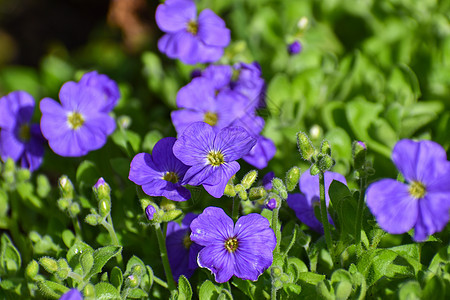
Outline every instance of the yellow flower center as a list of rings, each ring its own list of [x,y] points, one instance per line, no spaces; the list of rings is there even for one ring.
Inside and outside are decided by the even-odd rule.
[[[217,124],[218,118],[217,114],[216,113],[208,112],[204,114],[204,122],[212,126],[215,126]]]
[[[178,178],[177,174],[174,172],[166,172],[163,177],[164,180],[174,183],[177,183],[179,179]]]
[[[413,181],[409,186],[409,192],[411,196],[417,199],[420,199],[424,197],[426,193],[426,188],[424,184],[418,181]]]
[[[26,142],[30,140],[31,136],[30,128],[28,124],[24,124],[20,126],[18,134],[21,140]]]
[[[227,250],[231,253],[236,251],[238,247],[238,240],[234,237],[232,238],[230,238],[225,241],[225,246],[226,250]]]
[[[223,154],[219,151],[215,151],[213,150],[208,153],[207,158],[209,163],[214,166],[220,166],[220,165],[225,163]]]
[[[76,112],[72,112],[68,114],[67,121],[69,125],[70,128],[75,130],[80,128],[84,123],[84,119],[82,115],[80,113]]]
[[[183,246],[186,248],[184,249],[189,249],[192,243],[192,242],[190,238],[190,231],[188,231],[188,232],[185,236],[183,240]]]
[[[186,30],[194,35],[197,35],[198,31],[198,25],[197,21],[193,20],[192,20],[190,21],[189,21],[187,25],[187,29]]]

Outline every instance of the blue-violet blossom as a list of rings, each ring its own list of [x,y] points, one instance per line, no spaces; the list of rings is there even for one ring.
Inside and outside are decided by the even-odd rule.
[[[383,179],[371,184],[368,188],[366,194],[367,204],[382,229],[393,234],[402,234],[415,227],[414,241],[425,241],[429,235],[442,230],[449,221],[450,199],[450,163],[447,159],[445,150],[438,144],[432,141],[414,141],[405,139],[399,141],[394,147],[392,154],[392,161],[408,183],[404,183],[391,179]]]
[[[248,153],[255,144],[256,140],[250,136],[246,130],[240,127],[225,127],[216,134],[213,129],[209,124],[202,122],[196,122],[189,126],[175,143],[173,147],[173,154],[186,165],[191,166],[185,174],[186,183],[194,186],[203,185],[207,192],[215,198],[219,198],[224,194],[225,187],[229,180],[240,168],[240,164],[235,161]]]
[[[293,209],[298,219],[316,232],[323,233],[323,224],[315,217],[314,208],[316,206],[320,207],[320,198],[319,175],[312,176],[309,169],[303,173],[299,181],[299,189],[303,194],[289,194],[287,201],[289,207]],[[324,173],[325,189],[325,197],[326,205],[328,206],[330,199],[328,193],[329,188],[333,180],[339,181],[344,184],[347,184],[344,176],[338,173],[327,171]],[[334,224],[330,216],[328,218],[331,224]]]
[[[209,269],[214,275],[217,282],[222,283],[227,281],[234,275],[240,279],[256,281],[261,274],[272,264],[273,258],[273,251],[276,245],[276,238],[268,220],[259,214],[253,213],[239,218],[235,225],[230,217],[229,218],[221,208],[213,207],[207,207],[191,224],[191,240],[196,243],[205,247],[199,252],[197,261],[200,266]]]
[[[50,98],[44,98],[40,103],[40,108],[42,113],[41,122],[41,127],[42,133],[49,143],[50,148],[57,154],[61,156],[74,157],[86,155],[90,151],[101,148],[106,143],[107,137],[115,130],[115,123],[113,118],[103,111],[104,107],[103,96],[98,89],[73,82],[66,82],[61,88],[59,95],[61,104]]]
[[[224,49],[230,42],[230,30],[226,28],[225,22],[212,11],[208,9],[203,10],[197,18],[195,1],[190,0],[168,0],[161,4],[157,8],[155,18],[159,28],[166,33],[158,42],[158,49],[171,58],[177,58],[187,64],[214,62],[220,59],[223,55]]]
[[[35,101],[31,95],[23,91],[14,91],[0,99],[0,156],[4,162],[8,158],[12,158],[15,162],[20,161],[21,168],[27,168],[33,171],[37,169],[42,162],[42,158],[44,154],[44,141],[39,125],[30,123],[33,113],[35,105]]]
[[[191,241],[190,236],[191,232],[190,227],[191,222],[197,217],[197,214],[191,213],[187,213],[184,218],[181,224],[172,221],[167,223],[166,240],[166,245],[169,262],[175,280],[178,281],[179,276],[183,275],[188,278],[191,277],[194,272],[198,267],[197,260],[197,256],[199,252],[203,247]]]
[[[182,186],[188,167],[175,157],[172,151],[176,138],[170,137],[166,137],[157,142],[153,149],[152,154],[144,153],[137,154],[133,159],[130,166],[129,179],[138,185],[141,185],[144,192],[151,196],[162,196],[174,201],[185,201],[191,198],[189,190]]]
[[[75,288],[72,288],[67,292],[62,295],[59,299],[60,300],[83,300],[82,293],[81,295],[80,291]]]
[[[102,103],[103,108],[101,110],[105,112],[109,112],[116,106],[118,101],[120,97],[120,92],[117,83],[104,74],[100,74],[96,71],[90,71],[92,72],[85,73],[80,80],[79,84],[95,88],[101,92],[103,96],[102,98],[104,102]]]

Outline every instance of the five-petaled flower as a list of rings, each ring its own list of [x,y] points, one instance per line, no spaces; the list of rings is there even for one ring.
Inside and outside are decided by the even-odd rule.
[[[120,92],[117,83],[106,75],[100,74],[96,71],[90,71],[92,72],[85,73],[80,80],[79,84],[95,88],[104,96],[98,101],[102,101],[103,108],[101,110],[105,112],[109,112],[116,106],[118,101],[120,97]]]
[[[203,185],[206,191],[214,197],[219,198],[224,194],[225,187],[229,180],[240,168],[239,164],[236,160],[247,154],[256,143],[256,139],[252,138],[245,129],[238,127],[225,127],[216,134],[213,129],[209,124],[202,122],[195,122],[185,129],[183,133],[175,143],[173,147],[173,154],[185,164],[190,166],[185,175],[185,183],[196,186]]]
[[[395,234],[404,233],[415,227],[414,240],[423,242],[431,234],[441,231],[449,221],[450,199],[450,163],[447,159],[445,150],[437,143],[430,141],[414,141],[405,139],[398,141],[393,150],[392,159],[397,169],[401,172],[407,183],[403,183],[392,179],[383,179],[371,184],[366,191],[367,204],[381,228],[390,233]]]
[[[309,169],[303,173],[299,181],[299,188],[302,194],[295,193],[288,195],[287,203],[290,208],[293,209],[298,219],[315,231],[323,234],[323,225],[316,217],[314,211],[315,206],[320,207],[319,175],[312,176]],[[327,171],[324,173],[325,189],[325,197],[326,205],[328,206],[330,199],[328,194],[328,190],[333,180],[346,184],[346,180],[344,176],[338,173]],[[328,216],[329,221],[332,225],[333,222],[330,216]]]
[[[199,252],[197,261],[200,266],[209,269],[214,275],[217,282],[221,283],[229,280],[234,275],[242,279],[256,281],[261,274],[272,264],[273,258],[273,251],[276,245],[276,238],[268,220],[259,214],[253,213],[239,218],[235,225],[230,217],[229,218],[221,208],[213,207],[207,207],[191,224],[191,240],[196,243],[205,247]]]
[[[195,1],[189,0],[168,0],[158,6],[155,16],[156,22],[160,29],[166,33],[158,42],[158,49],[171,58],[177,58],[187,64],[214,62],[221,58],[225,47],[230,43],[230,30],[225,27],[225,22],[212,11],[208,9],[203,10],[197,18]]]
[[[23,91],[14,91],[0,99],[0,157],[5,162],[7,158],[11,158],[15,161],[20,161],[21,167],[30,169],[31,172],[38,168],[42,162],[42,158],[44,154],[44,142],[39,125],[30,123],[35,106],[35,102],[32,96]]]
[[[50,98],[45,98],[40,101],[40,108],[42,113],[41,122],[41,127],[42,133],[49,143],[50,148],[57,154],[61,156],[75,157],[85,155],[90,151],[100,149],[106,142],[107,136],[113,132],[115,128],[115,123],[113,118],[103,111],[105,103],[101,101],[104,97],[99,89],[69,81],[62,86],[59,95],[61,104]]]
[[[186,172],[188,167],[175,157],[172,151],[176,138],[170,137],[166,137],[157,142],[153,149],[152,154],[144,153],[137,154],[133,159],[130,166],[129,179],[138,185],[141,185],[144,192],[151,196],[162,196],[174,201],[186,201],[191,197],[189,190],[182,186]]]

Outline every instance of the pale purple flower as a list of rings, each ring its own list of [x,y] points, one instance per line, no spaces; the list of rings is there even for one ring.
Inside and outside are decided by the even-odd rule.
[[[50,148],[57,154],[61,156],[74,157],[86,155],[90,151],[99,149],[106,143],[107,137],[115,130],[115,120],[106,113],[102,111],[103,106],[102,95],[97,89],[72,82],[66,82],[61,88],[59,95],[61,104],[50,98],[45,98],[40,101],[40,109],[42,113],[41,122],[41,127],[42,133],[49,143]]]
[[[133,159],[130,166],[129,179],[138,185],[141,185],[144,192],[151,196],[162,196],[174,201],[185,201],[190,199],[190,193],[188,189],[183,186],[184,182],[185,174],[188,169],[188,167],[175,157],[172,151],[176,139],[172,137],[166,137],[157,142],[153,149],[152,154],[144,153],[137,154]]]
[[[395,165],[405,179],[406,184],[392,179],[383,179],[372,184],[367,188],[366,197],[368,206],[381,228],[390,233],[395,234],[405,233],[413,228],[415,229],[414,236],[414,241],[424,241],[430,235],[443,230],[449,220],[450,200],[450,163],[447,159],[445,150],[438,144],[432,141],[414,141],[406,139],[399,141],[394,147],[392,154],[392,159]]]
[[[291,55],[295,55],[299,53],[302,49],[302,46],[299,41],[298,42],[297,40],[292,43],[288,45],[287,49],[289,54]]]
[[[145,210],[146,215],[148,220],[151,221],[152,219],[153,221],[154,215],[156,212],[156,210],[154,206],[152,205],[148,205]]]
[[[240,164],[235,161],[248,153],[255,144],[256,140],[250,136],[246,130],[240,127],[227,127],[215,133],[213,129],[209,124],[202,122],[196,122],[189,126],[175,143],[173,149],[173,154],[186,165],[191,166],[185,175],[186,184],[195,185],[193,186],[203,185],[207,192],[214,197],[219,198],[224,194],[225,187],[229,180],[240,168]]]
[[[234,69],[237,74],[237,79],[234,79],[231,84],[231,90],[238,92],[248,98],[249,103],[249,107],[255,108],[260,108],[265,106],[265,82],[262,76],[261,68],[259,63],[255,62],[248,64],[242,62],[234,65]]]
[[[11,157],[15,162],[19,161],[22,168],[27,168],[33,171],[37,169],[42,162],[42,158],[44,154],[44,139],[38,124],[31,124],[31,120],[35,105],[35,101],[31,95],[23,91],[16,91],[0,98],[0,157],[4,161]]]
[[[303,194],[289,194],[287,201],[289,207],[293,209],[298,219],[316,232],[323,233],[323,227],[321,222],[316,217],[314,213],[314,207],[318,205],[320,209],[320,198],[319,175],[312,176],[308,168],[301,176],[299,183],[299,189]],[[328,192],[330,186],[333,180],[339,181],[344,184],[347,184],[345,177],[338,173],[327,171],[324,173],[325,189],[325,197],[326,205],[328,206],[330,199]],[[328,216],[329,221],[332,225],[333,222],[330,216]]]
[[[230,42],[230,30],[226,28],[225,22],[212,11],[208,9],[203,10],[197,17],[196,6],[194,1],[188,0],[167,0],[157,8],[155,17],[158,27],[166,33],[158,42],[158,49],[171,58],[177,58],[187,64],[214,62],[220,59],[223,55],[224,49]]]
[[[178,281],[179,276],[184,275],[189,279],[198,267],[197,260],[197,256],[199,252],[203,247],[191,241],[190,236],[191,232],[190,227],[191,222],[197,217],[197,214],[191,213],[187,213],[180,225],[175,222],[168,222],[166,234],[166,243],[167,253],[171,269],[175,280]]]
[[[92,72],[85,73],[80,80],[79,84],[95,88],[102,94],[102,106],[101,110],[105,112],[109,112],[116,106],[118,101],[120,97],[120,92],[117,83],[104,74],[100,74],[96,71],[90,71]]]
[[[261,274],[272,264],[273,258],[273,251],[276,245],[276,238],[268,220],[259,214],[253,213],[239,218],[235,225],[230,217],[229,218],[221,208],[213,207],[207,207],[191,224],[191,240],[202,246],[206,246],[199,252],[197,259],[199,266],[209,269],[214,275],[217,282],[222,283],[227,281],[234,275],[240,279],[256,281]]]
[[[72,288],[67,292],[62,295],[59,299],[60,300],[83,300],[82,294],[76,288]]]

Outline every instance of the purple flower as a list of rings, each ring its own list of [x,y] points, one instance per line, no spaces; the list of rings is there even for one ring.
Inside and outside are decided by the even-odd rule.
[[[15,162],[20,161],[21,167],[30,169],[30,171],[36,170],[42,162],[42,158],[44,154],[43,139],[39,125],[30,123],[34,110],[35,102],[31,95],[23,91],[14,91],[0,99],[0,152],[1,158],[4,162],[8,158],[12,158]]]
[[[186,165],[191,166],[186,173],[185,178],[186,184],[197,186],[202,184],[208,193],[216,198],[220,198],[223,194],[227,183],[232,176],[240,169],[240,165],[235,161],[248,153],[257,141],[249,135],[246,130],[240,127],[227,127],[221,130],[216,134],[211,126],[203,122],[196,122],[189,126],[175,143],[173,147],[173,154]]]
[[[382,229],[393,234],[402,234],[415,227],[414,241],[425,241],[429,235],[442,230],[449,221],[450,199],[450,163],[447,159],[445,150],[437,143],[430,141],[414,141],[405,139],[398,141],[393,150],[392,159],[396,167],[403,175],[407,183],[403,183],[392,179],[383,179],[371,184],[368,188],[366,194],[367,204]]]
[[[158,42],[158,49],[171,58],[177,58],[187,64],[214,62],[221,58],[225,47],[230,43],[230,31],[225,26],[225,22],[212,11],[209,9],[202,10],[197,19],[196,8],[194,1],[188,0],[167,0],[157,8],[155,17],[156,22],[160,29],[166,33]]]
[[[249,107],[256,108],[265,107],[265,82],[263,78],[260,65],[256,61],[250,64],[242,63],[242,62],[235,65],[234,68],[238,78],[232,81],[231,86],[232,90],[238,92],[243,95],[247,97],[249,102]]]
[[[100,92],[101,92],[104,100],[102,104],[102,108],[101,110],[105,112],[109,112],[116,106],[118,101],[120,97],[120,92],[116,82],[112,80],[107,76],[103,74],[98,74],[98,71],[93,71],[87,73],[83,75],[79,82],[79,84],[95,88]]]
[[[287,50],[290,55],[295,55],[299,53],[302,49],[302,47],[299,41],[298,42],[297,40],[292,43],[288,45]]]
[[[199,252],[203,247],[191,241],[190,237],[191,231],[189,227],[191,223],[197,216],[197,214],[191,213],[187,213],[182,222],[181,225],[175,222],[170,222],[167,224],[166,241],[166,245],[170,266],[175,280],[178,281],[179,276],[182,275],[186,276],[187,278],[191,277],[194,272],[198,267],[197,260],[197,256]]]
[[[195,122],[202,121],[212,126],[216,132],[223,128],[228,126],[235,120],[240,117],[245,106],[245,98],[240,95],[231,95],[228,93],[216,93],[215,83],[205,78],[196,78],[187,85],[180,89],[177,95],[177,105],[182,110],[173,111],[171,115],[173,123],[179,136],[188,126]]]
[[[76,288],[72,288],[67,292],[62,295],[59,299],[60,300],[83,300],[82,294]]]
[[[152,154],[144,153],[137,154],[133,159],[130,166],[129,179],[138,185],[141,185],[144,192],[151,196],[162,196],[174,201],[185,201],[190,199],[190,193],[188,189],[182,186],[188,167],[175,157],[172,151],[176,139],[172,137],[166,137],[157,142],[153,149]]]
[[[153,220],[154,216],[154,215],[156,211],[155,207],[151,205],[148,205],[145,210],[146,215],[148,220],[150,221]]]
[[[270,199],[267,203],[266,206],[269,210],[272,210],[276,208],[277,206],[277,202],[275,198]]]
[[[263,185],[266,190],[271,190],[272,188],[272,181],[275,176],[274,172],[271,171],[264,176],[262,180]]]
[[[287,201],[289,207],[293,209],[298,219],[316,232],[323,233],[323,227],[320,221],[316,217],[314,213],[314,208],[316,205],[320,207],[320,200],[319,177],[318,175],[312,176],[309,169],[303,173],[299,181],[299,189],[304,194],[289,194]],[[330,172],[328,171],[324,173],[325,189],[325,197],[326,205],[328,206],[330,199],[328,193],[328,189],[334,179],[342,183],[347,184],[344,176],[338,173]],[[333,224],[332,219],[328,216],[330,223]]]
[[[267,219],[258,214],[253,213],[239,218],[235,225],[230,217],[229,218],[221,208],[213,207],[207,207],[191,224],[191,240],[196,243],[205,247],[199,252],[197,261],[200,266],[209,269],[214,275],[217,282],[222,283],[227,281],[234,275],[242,279],[256,281],[261,274],[272,264],[273,258],[273,251],[276,245],[276,237]]]
[[[72,82],[66,82],[61,88],[59,95],[61,104],[49,98],[44,98],[40,103],[40,108],[42,113],[41,122],[41,129],[44,136],[48,141],[51,149],[57,154],[61,156],[75,157],[85,155],[90,151],[101,148],[106,142],[107,136],[113,132],[115,128],[115,120],[106,113],[102,111],[104,102],[100,101],[103,97],[97,89]]]

